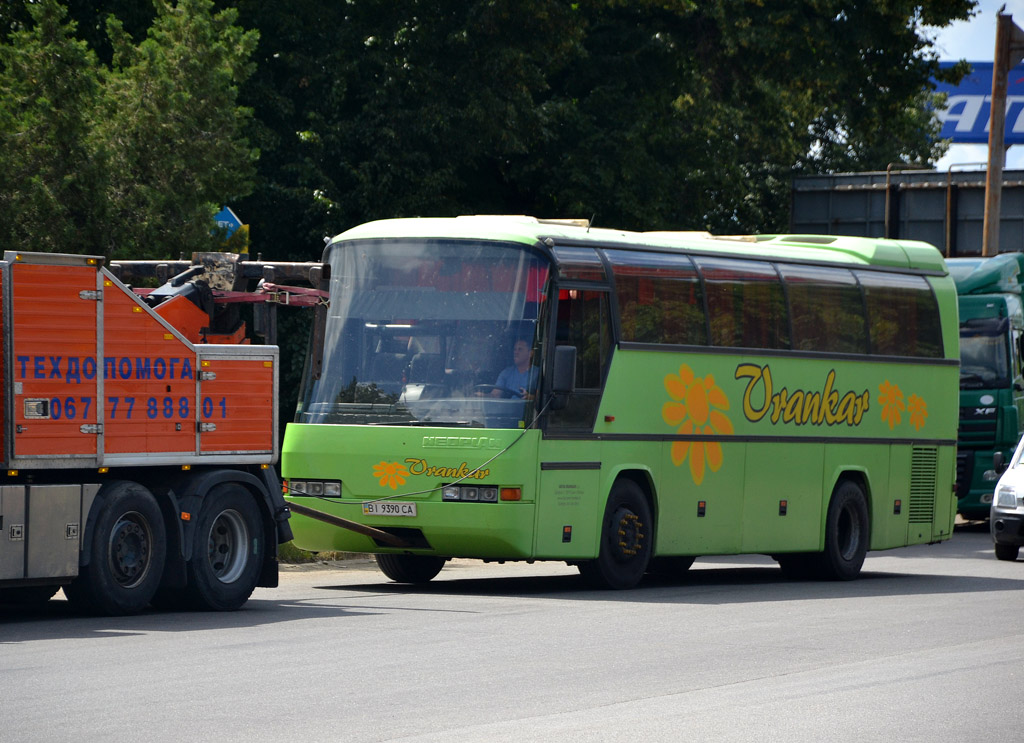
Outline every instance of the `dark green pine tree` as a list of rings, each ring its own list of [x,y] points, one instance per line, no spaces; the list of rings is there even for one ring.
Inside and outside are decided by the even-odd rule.
[[[107,192],[108,163],[104,146],[93,134],[93,115],[101,90],[97,59],[84,43],[74,39],[75,25],[66,21],[64,8],[55,0],[43,0],[27,5],[32,21],[12,31],[0,45],[0,244],[5,249],[96,253],[106,237],[108,225]]]

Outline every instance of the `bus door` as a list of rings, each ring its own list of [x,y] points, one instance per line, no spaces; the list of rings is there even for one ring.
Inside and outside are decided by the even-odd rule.
[[[615,443],[600,441],[593,431],[612,349],[609,294],[607,290],[561,288],[558,292],[556,316],[550,349],[557,345],[573,345],[576,349],[576,370],[575,389],[562,409],[549,411],[544,422],[545,432],[540,446],[536,552],[539,556],[565,558],[595,556],[609,482],[601,481],[602,451]]]

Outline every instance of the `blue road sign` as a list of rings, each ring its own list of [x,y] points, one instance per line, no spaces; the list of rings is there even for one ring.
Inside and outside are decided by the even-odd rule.
[[[218,226],[227,230],[226,236],[230,237],[238,228],[242,226],[242,222],[228,206],[224,206],[221,211],[216,214],[214,218]]]
[[[972,70],[957,86],[936,82],[936,91],[947,93],[947,108],[937,113],[943,123],[940,136],[955,143],[987,143],[990,123],[993,62],[971,62]],[[1024,65],[1009,70],[1007,86],[1005,132],[1004,141],[1006,145],[1024,144]],[[940,67],[952,67],[955,62],[941,62]]]

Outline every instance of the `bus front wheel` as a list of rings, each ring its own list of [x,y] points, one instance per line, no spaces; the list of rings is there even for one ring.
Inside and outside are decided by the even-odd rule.
[[[869,518],[866,498],[860,486],[853,481],[845,480],[837,486],[829,505],[825,527],[825,550],[815,556],[818,577],[830,580],[851,580],[859,574],[865,558],[869,541]]]
[[[374,555],[378,566],[385,576],[398,583],[409,583],[413,584],[429,582],[440,572],[446,562],[446,558],[427,555],[390,554],[381,553]]]
[[[637,585],[647,570],[651,557],[654,532],[651,511],[642,489],[631,480],[620,479],[613,485],[606,507],[602,524],[598,557],[594,560],[579,563],[578,568],[585,580],[599,588],[626,589]]]

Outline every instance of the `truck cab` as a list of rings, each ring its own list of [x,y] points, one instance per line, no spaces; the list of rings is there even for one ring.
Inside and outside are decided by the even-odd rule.
[[[960,378],[960,423],[958,433],[957,478],[958,513],[966,519],[988,519],[999,471],[992,460],[999,451],[1005,461],[1009,461],[1020,439],[1024,422],[1024,380],[1021,369],[1023,357],[1024,309],[1021,299],[1021,281],[1024,274],[1024,253],[1008,253],[988,258],[977,257],[948,259],[947,263],[956,283],[959,297],[961,363]]]

